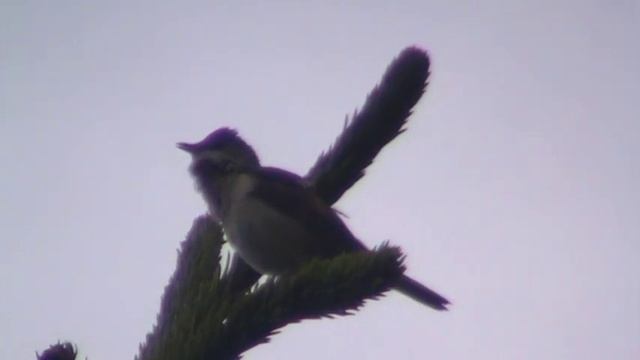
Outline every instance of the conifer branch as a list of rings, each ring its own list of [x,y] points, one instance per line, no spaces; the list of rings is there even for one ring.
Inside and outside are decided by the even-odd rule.
[[[270,280],[248,295],[238,299],[229,315],[221,336],[212,345],[212,353],[223,359],[235,359],[243,352],[259,344],[268,342],[271,335],[276,334],[278,329],[288,324],[308,319],[349,315],[360,308],[367,299],[376,299],[393,286],[404,271],[402,263],[403,257],[398,248],[383,247],[374,252],[345,254],[332,259],[312,261],[290,276]]]
[[[426,52],[416,47],[409,47],[402,51],[398,57],[389,65],[380,83],[368,96],[361,110],[355,112],[351,120],[345,118],[345,127],[332,147],[319,157],[305,177],[319,195],[329,204],[333,204],[357,181],[365,174],[365,170],[384,146],[404,131],[404,127],[414,107],[426,89],[429,73],[430,61]]]
[[[195,221],[192,229],[182,245],[175,274],[166,288],[156,326],[140,348],[137,360],[210,359],[235,359],[252,347],[265,342],[283,326],[307,319],[347,315],[361,307],[366,299],[375,299],[391,288],[404,271],[403,256],[398,248],[383,246],[376,251],[345,254],[332,259],[312,261],[291,275],[270,279],[249,293],[239,293],[230,286],[238,273],[231,271],[223,272],[220,267],[220,251],[222,243],[222,235],[218,226],[207,216],[202,216]]]
[[[72,344],[68,342],[62,343],[58,342],[57,344],[52,345],[46,350],[41,354],[36,353],[37,360],[75,360],[77,356],[77,348]]]
[[[220,254],[223,241],[222,230],[208,215],[194,219],[194,223],[179,251],[176,270],[165,290],[156,324],[152,332],[147,335],[145,343],[139,348],[139,354],[136,358],[141,360],[160,359],[196,359],[202,357],[185,357],[195,346],[199,339],[194,336],[196,331],[206,319],[210,317],[221,308],[221,304],[225,301],[221,283]]]

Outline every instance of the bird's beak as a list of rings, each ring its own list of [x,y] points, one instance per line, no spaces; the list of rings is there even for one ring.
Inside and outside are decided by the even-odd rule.
[[[176,144],[177,148],[178,148],[191,154],[195,153],[196,147],[194,144],[181,142]]]

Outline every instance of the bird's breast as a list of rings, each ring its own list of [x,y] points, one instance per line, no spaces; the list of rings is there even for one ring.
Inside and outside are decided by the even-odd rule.
[[[309,252],[309,242],[314,240],[312,235],[299,224],[260,200],[247,195],[237,199],[223,224],[224,231],[229,242],[244,260],[256,270],[263,274],[277,275],[293,270],[308,260],[312,256]]]

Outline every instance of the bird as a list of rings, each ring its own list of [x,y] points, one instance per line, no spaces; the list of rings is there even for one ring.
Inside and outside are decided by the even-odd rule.
[[[370,250],[354,236],[337,212],[313,191],[313,187],[302,177],[280,168],[262,166],[254,149],[238,135],[237,131],[225,126],[212,132],[201,141],[194,143],[179,142],[176,147],[192,155],[189,169],[198,190],[203,196],[212,217],[221,225],[225,238],[240,257],[260,274],[276,276],[294,271],[314,258],[331,258],[343,253]],[[447,310],[448,300],[439,294],[406,275],[402,275],[393,288],[415,300],[436,310]]]

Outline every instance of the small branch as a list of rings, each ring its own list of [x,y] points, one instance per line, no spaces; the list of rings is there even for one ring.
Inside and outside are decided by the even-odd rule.
[[[52,345],[46,350],[42,354],[38,354],[36,351],[37,360],[75,360],[77,356],[77,348],[72,344],[67,342],[63,343],[58,342],[57,344]]]

